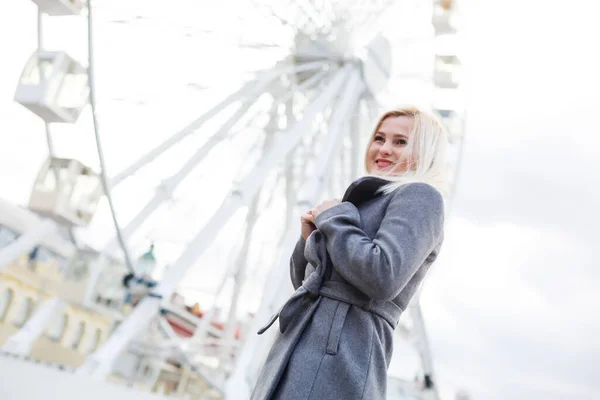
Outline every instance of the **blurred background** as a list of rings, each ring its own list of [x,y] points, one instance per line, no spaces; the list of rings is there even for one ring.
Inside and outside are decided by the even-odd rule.
[[[582,399],[599,399],[600,276],[593,250],[598,243],[600,131],[595,117],[600,101],[596,46],[599,6],[592,1],[362,0],[226,0],[219,2],[136,0],[7,0],[0,5],[1,64],[0,83],[0,361],[2,399],[74,398],[183,399],[247,399],[273,338],[274,328],[259,338],[255,333],[293,292],[287,273],[289,255],[299,235],[299,214],[328,198],[341,197],[349,183],[361,175],[364,147],[378,117],[386,110],[411,103],[436,114],[447,126],[451,140],[445,241],[442,253],[396,330],[394,358],[389,370],[388,399]]]

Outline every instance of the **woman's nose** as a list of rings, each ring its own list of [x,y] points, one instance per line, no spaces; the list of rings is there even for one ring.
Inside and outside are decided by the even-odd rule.
[[[388,155],[392,154],[392,148],[391,143],[387,142],[385,142],[380,148],[380,153],[383,155]]]

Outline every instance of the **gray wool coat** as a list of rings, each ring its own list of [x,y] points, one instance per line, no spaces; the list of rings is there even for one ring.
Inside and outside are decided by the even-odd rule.
[[[264,332],[279,318],[279,332],[262,369],[252,395],[251,400],[276,399],[292,400],[325,399],[352,400],[356,399],[377,400],[386,398],[387,373],[393,350],[393,332],[400,317],[438,253],[443,239],[444,206],[441,194],[429,184],[410,183],[385,196],[376,191],[388,181],[367,175],[354,182],[347,190],[340,204],[324,211],[315,220],[316,229],[305,241],[300,237],[291,256],[290,268],[291,280],[296,291],[280,310],[259,333]]]

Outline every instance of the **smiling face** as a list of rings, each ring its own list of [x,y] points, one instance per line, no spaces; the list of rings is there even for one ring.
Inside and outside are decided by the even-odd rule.
[[[407,146],[411,134],[413,134],[414,118],[410,116],[391,116],[384,119],[372,138],[366,156],[366,167],[368,173],[376,175],[397,175],[406,172],[410,164],[414,161],[412,155],[408,153]]]

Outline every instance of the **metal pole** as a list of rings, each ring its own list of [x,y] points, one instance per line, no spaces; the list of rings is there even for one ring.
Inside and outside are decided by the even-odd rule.
[[[287,230],[293,223],[294,218],[293,209],[296,199],[295,182],[296,184],[296,157],[298,153],[298,148],[295,148],[287,159],[284,167],[285,181],[286,207],[286,219],[285,230]],[[293,112],[293,98],[290,98],[285,104],[286,121],[287,127],[292,125],[292,122],[295,118]]]
[[[153,294],[165,297],[170,296],[193,262],[198,259],[215,238],[215,234],[228,220],[236,210],[248,202],[254,195],[272,167],[284,159],[300,140],[303,133],[307,131],[313,118],[330,102],[339,91],[351,70],[349,65],[341,70],[323,92],[307,109],[303,120],[299,121],[286,135],[279,135],[277,143],[273,147],[271,152],[261,160],[239,187],[223,204],[198,234],[192,240],[155,289]],[[90,374],[97,378],[102,379],[110,373],[114,361],[127,344],[140,330],[144,328],[156,313],[161,301],[155,297],[146,297],[131,313],[99,350],[90,356],[84,365],[78,369],[78,374]]]
[[[249,207],[246,219],[246,227],[243,244],[235,264],[235,269],[233,274],[234,284],[233,294],[231,300],[227,323],[223,331],[222,342],[222,362],[225,362],[227,358],[231,356],[234,340],[238,306],[240,293],[244,285],[246,277],[246,270],[248,266],[247,260],[250,244],[252,240],[252,232],[258,217],[258,210],[260,190],[255,195]],[[265,128],[266,133],[262,151],[264,154],[272,143],[272,138],[278,127],[279,118],[278,113],[278,104],[274,101],[271,109],[269,122]]]
[[[463,116],[461,126],[460,142],[458,151],[457,160],[451,185],[449,191],[447,209],[447,214],[450,214],[454,204],[454,200],[459,179],[462,168],[463,158],[463,151],[464,153],[466,134],[465,136],[466,129],[467,115],[467,111],[463,109]]]
[[[37,22],[37,51],[39,52],[43,50],[43,12],[38,5]],[[51,135],[50,127],[48,122],[44,122],[46,136],[47,142],[48,152],[51,157],[55,155],[55,149]],[[44,78],[44,72],[40,65],[38,66],[40,73],[40,77],[42,81]]]
[[[98,157],[101,169],[100,176],[103,190],[107,199],[116,233],[118,242],[123,253],[127,269],[132,273],[136,273],[125,238],[121,231],[120,225],[118,221],[106,173],[106,165],[104,157],[102,145],[99,133],[99,126],[96,113],[95,92],[95,87],[93,39],[93,11],[92,0],[88,0],[87,4],[88,8],[88,16],[87,20],[88,24],[88,77],[89,97],[91,108],[94,135],[97,149]]]
[[[228,279],[230,274],[231,265],[225,273],[220,283],[215,292],[214,300],[211,308],[206,311],[197,325],[190,342],[200,341],[204,340],[209,330],[210,325],[214,316],[216,313],[216,305],[219,299],[219,296],[223,290]]]
[[[429,397],[433,400],[439,400],[439,396],[437,392],[437,381],[434,377],[433,361],[425,328],[425,324],[419,302],[420,294],[420,289],[411,302],[409,309],[413,324],[411,335],[413,339],[413,342],[420,356],[423,370],[424,378],[429,380],[433,386],[429,387],[424,390],[429,393]]]
[[[222,342],[222,346],[223,350],[221,356],[222,362],[231,356],[231,351],[235,338],[234,339],[237,319],[237,313],[240,293],[244,285],[246,276],[246,270],[248,265],[247,261],[248,253],[252,237],[252,231],[257,219],[257,213],[259,193],[257,193],[250,206],[248,211],[246,227],[243,245],[235,264],[236,269],[233,275],[234,283],[234,287],[232,296],[226,325],[223,331]]]
[[[361,101],[359,101],[355,110],[354,116],[352,115],[350,123],[351,154],[350,161],[350,174],[351,180],[357,179],[360,175],[362,170],[362,164],[360,159],[360,155],[363,150],[361,147],[362,141],[360,140],[362,131],[363,123],[360,116]]]

